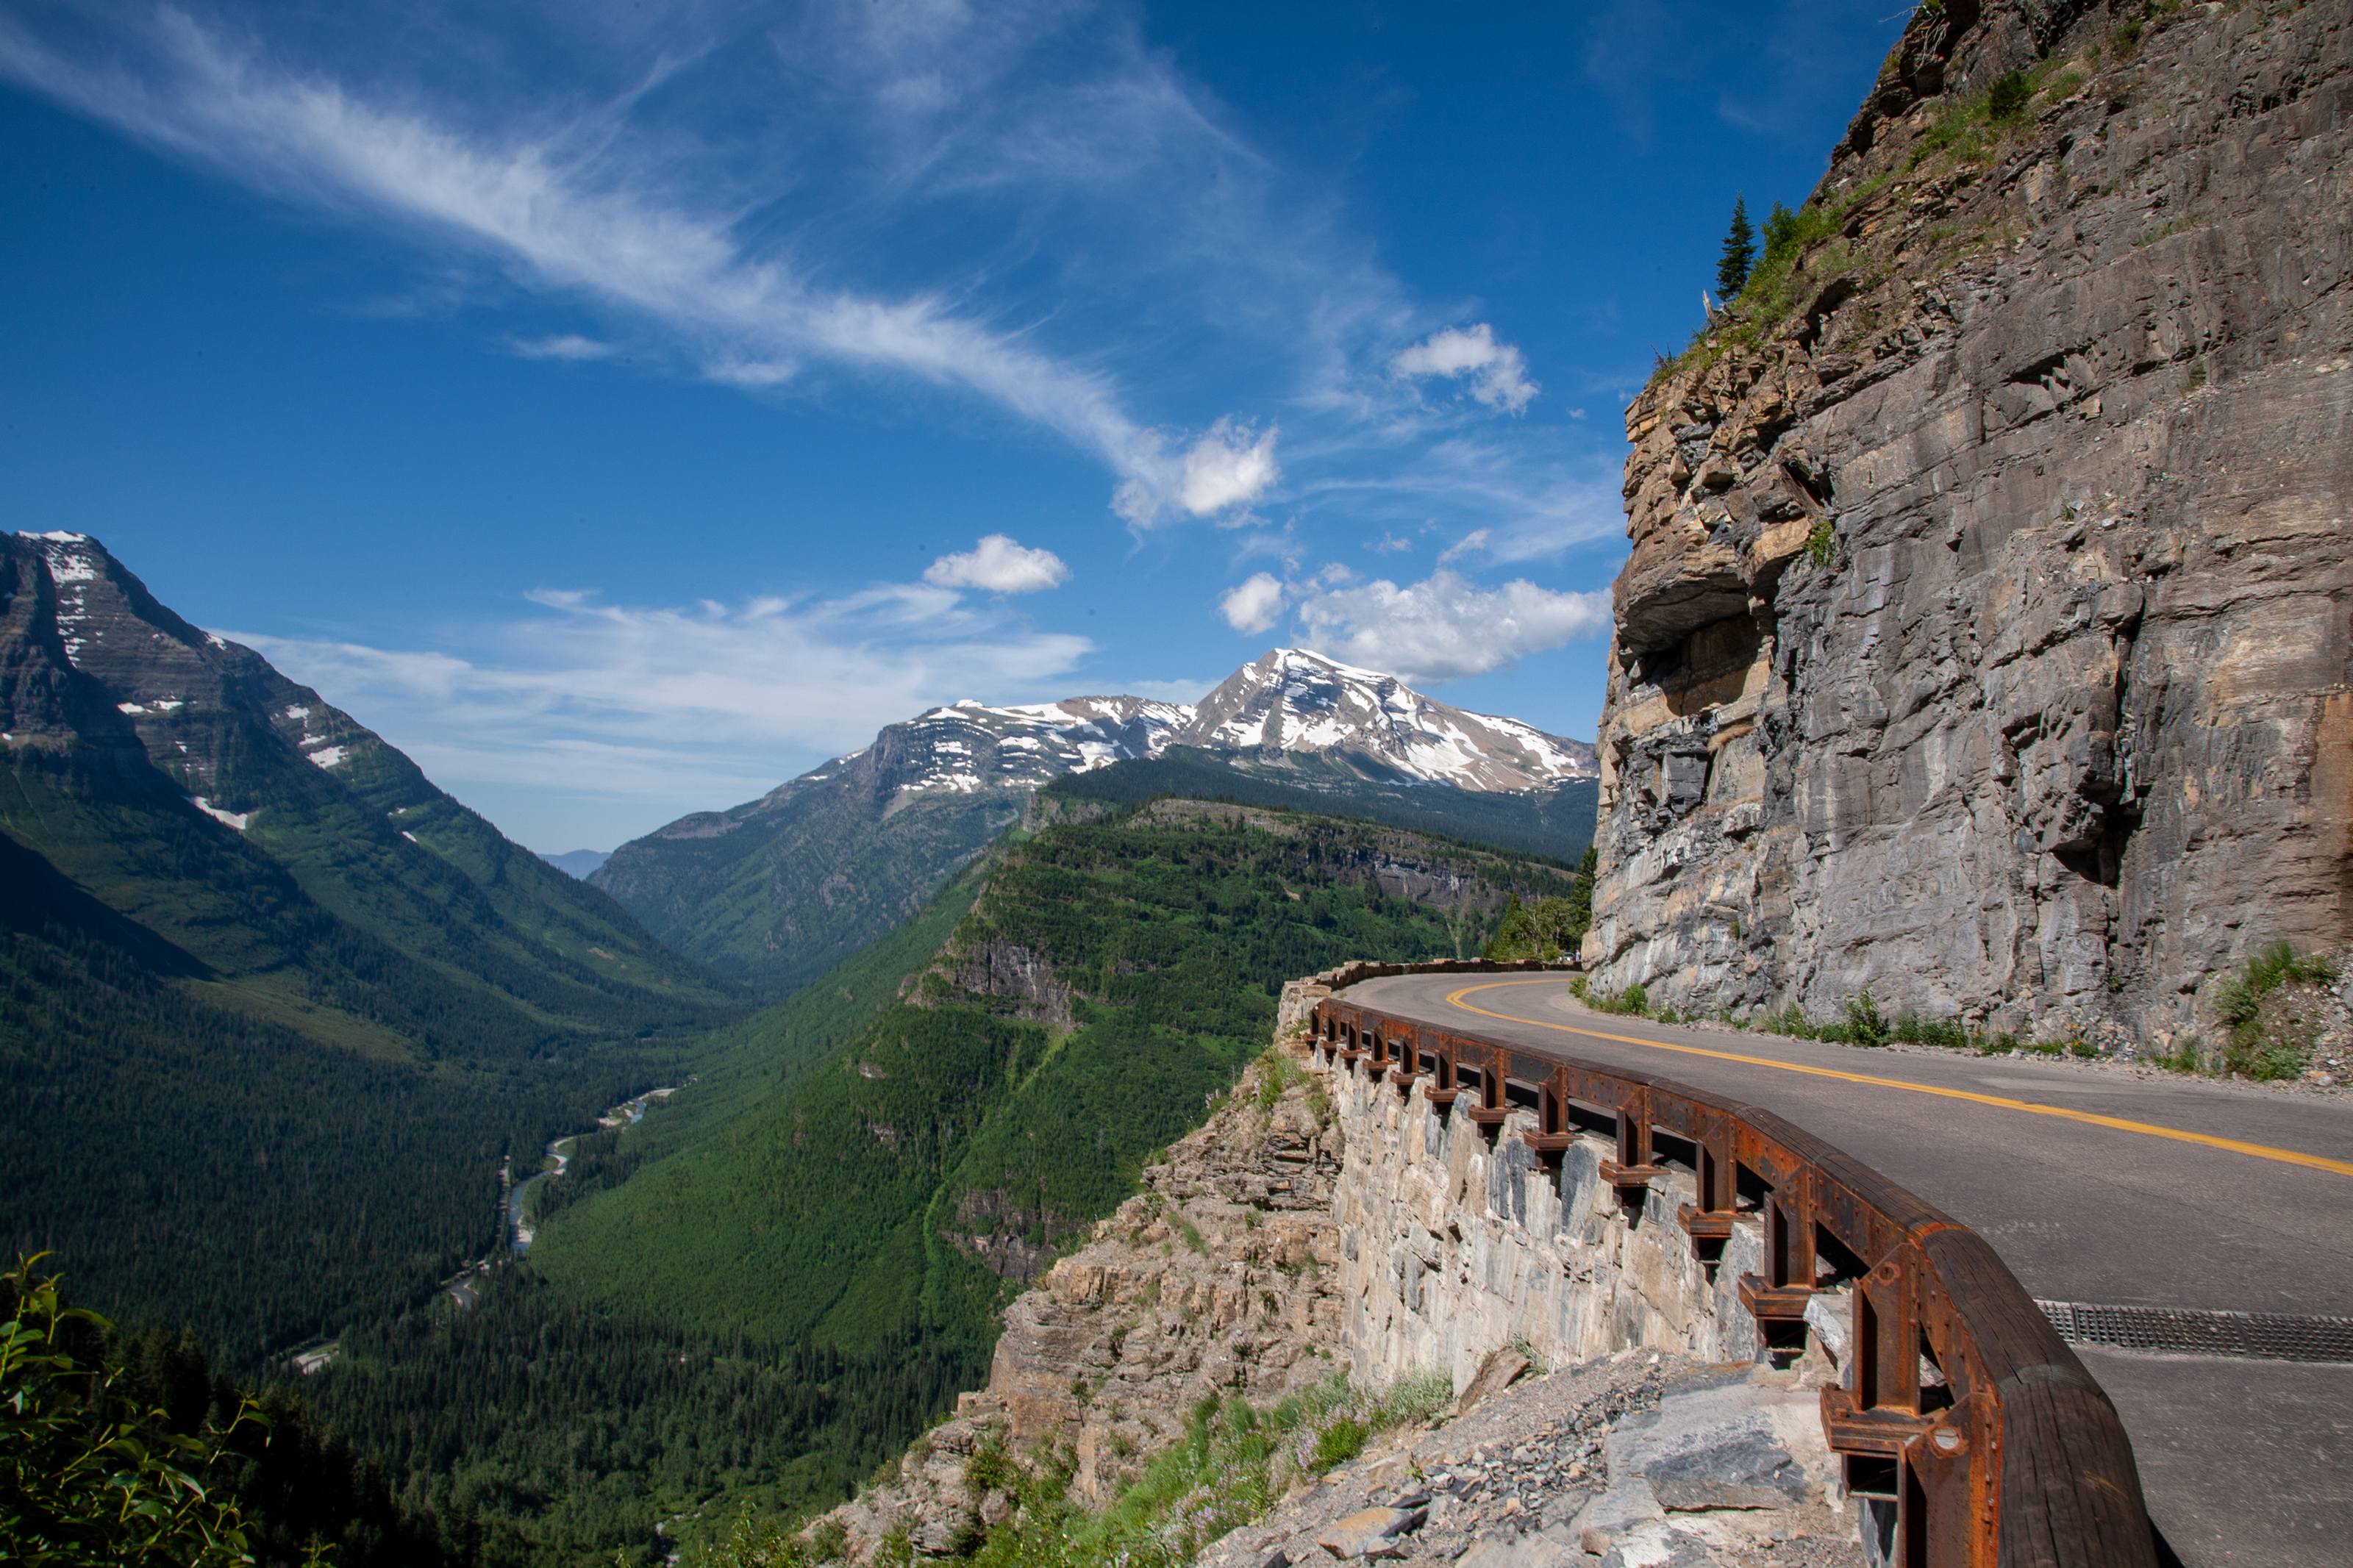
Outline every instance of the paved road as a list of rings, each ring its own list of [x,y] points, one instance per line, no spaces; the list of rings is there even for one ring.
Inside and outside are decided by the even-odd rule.
[[[2108,1065],[1916,1050],[1867,1049],[1707,1028],[1673,1027],[1593,1013],[1577,1005],[1563,980],[1453,975],[1397,977],[1351,986],[1346,999],[1546,1054],[1641,1069],[1769,1109],[1856,1156],[1987,1237],[2031,1294],[2044,1300],[2334,1316],[2353,1315],[2353,1102],[2196,1080],[2138,1077]],[[2082,1350],[2131,1432],[2152,1512],[2171,1547],[2190,1568],[2339,1568],[2353,1558],[2353,1364],[2302,1364]]]

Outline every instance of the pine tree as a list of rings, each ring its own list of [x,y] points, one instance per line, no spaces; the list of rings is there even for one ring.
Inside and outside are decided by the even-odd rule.
[[[1739,294],[1748,276],[1756,254],[1755,231],[1746,214],[1744,196],[1736,196],[1730,226],[1724,241],[1716,278],[1719,299],[1727,303]]]

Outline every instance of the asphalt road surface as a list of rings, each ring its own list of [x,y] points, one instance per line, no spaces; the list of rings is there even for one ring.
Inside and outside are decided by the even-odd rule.
[[[1642,1070],[1765,1108],[1852,1154],[1986,1237],[2032,1296],[2052,1301],[2353,1317],[2353,1100],[2204,1080],[2138,1075],[2115,1065],[1905,1048],[1872,1049],[1617,1017],[1583,1009],[1562,979],[1453,974],[1394,977],[1350,986],[1346,1000],[1539,1053]],[[2076,1347],[2112,1397],[2132,1438],[2151,1512],[2171,1550],[2190,1568],[2342,1568],[2353,1560],[2353,1366],[2125,1352]]]

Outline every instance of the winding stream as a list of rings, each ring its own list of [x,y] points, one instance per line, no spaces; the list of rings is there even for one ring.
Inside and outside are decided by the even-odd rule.
[[[572,1157],[570,1146],[588,1131],[604,1131],[636,1125],[642,1118],[650,1103],[676,1093],[679,1086],[658,1088],[612,1108],[597,1121],[596,1128],[554,1139],[546,1145],[545,1155],[552,1163],[512,1185],[506,1197],[505,1227],[512,1255],[526,1255],[535,1234],[528,1217],[528,1193],[539,1183],[565,1173]]]

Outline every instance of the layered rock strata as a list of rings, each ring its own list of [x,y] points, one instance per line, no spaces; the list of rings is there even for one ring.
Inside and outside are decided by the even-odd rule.
[[[1585,960],[1601,985],[1703,1011],[1797,1005],[1831,1015],[1865,990],[1884,1008],[2116,1043],[2214,1029],[2209,980],[2272,940],[2326,949],[2353,939],[2353,17],[2343,5],[2190,6],[1953,2],[1918,8],[1780,259],[1629,408],[1628,531],[1601,732],[1599,874]]]

